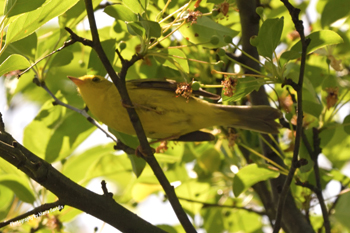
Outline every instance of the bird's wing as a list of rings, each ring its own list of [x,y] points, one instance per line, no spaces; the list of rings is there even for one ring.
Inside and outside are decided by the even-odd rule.
[[[139,88],[153,89],[157,89],[167,91],[174,93],[177,89],[178,88],[178,84],[176,81],[172,80],[165,80],[145,79],[137,79],[135,80],[128,80],[127,82]],[[192,94],[196,96],[202,96],[210,99],[217,100],[221,98],[221,96],[211,93],[200,88],[199,90],[193,90]]]

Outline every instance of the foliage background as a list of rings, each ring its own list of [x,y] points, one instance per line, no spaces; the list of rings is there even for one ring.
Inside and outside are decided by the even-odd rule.
[[[5,17],[1,24],[3,34],[2,49],[0,53],[0,68],[6,93],[6,103],[11,113],[4,114],[5,125],[8,132],[33,153],[51,163],[63,174],[84,187],[95,178],[106,180],[115,200],[133,210],[150,195],[154,194],[162,201],[162,189],[149,166],[127,154],[114,151],[112,143],[106,137],[103,144],[86,150],[76,151],[78,147],[96,128],[77,113],[61,106],[52,106],[52,96],[32,82],[34,74],[39,81],[44,81],[52,93],[63,102],[82,109],[85,105],[66,76],[80,76],[87,73],[105,75],[106,71],[94,51],[80,43],[76,43],[41,61],[19,79],[10,71],[21,70],[63,45],[70,38],[64,27],[74,29],[86,15],[84,1],[37,0],[33,3],[19,1],[0,1]],[[120,71],[122,65],[114,49],[119,49],[125,59],[131,59],[136,51],[144,55],[144,59],[130,67],[126,79],[145,78],[168,78],[183,82],[194,79],[202,84],[218,85],[225,76],[212,70],[232,73],[243,73],[239,62],[240,52],[234,44],[240,44],[241,26],[236,1],[203,0],[197,9],[204,14],[214,12],[206,16],[198,16],[196,23],[184,18],[185,25],[178,30],[182,36],[171,36],[148,50],[149,42],[155,43],[154,38],[162,39],[167,33],[160,34],[158,22],[163,18],[158,14],[166,5],[166,1],[152,1],[113,1],[116,5],[103,7],[102,11],[117,19],[111,25],[98,29],[102,44],[115,70]],[[243,145],[262,154],[258,134],[238,130],[240,138],[231,150],[225,129],[215,128],[225,133],[218,134],[215,143],[169,143],[167,151],[155,155],[170,182],[180,184],[176,189],[177,196],[195,202],[181,201],[182,206],[193,219],[196,215],[195,226],[209,232],[261,232],[271,224],[259,213],[265,210],[256,192],[250,187],[259,181],[265,182],[284,173],[283,169],[273,172],[257,154],[251,153],[248,161],[244,158]],[[311,3],[307,1],[290,3],[301,9],[306,32],[311,38],[303,88],[304,124],[305,134],[311,144],[313,140],[312,127],[318,128],[323,157],[329,161],[329,166],[320,170],[323,191],[331,180],[339,184],[342,195],[327,200],[333,232],[348,232],[350,228],[347,208],[350,196],[345,192],[348,188],[349,179],[342,170],[348,166],[349,126],[350,117],[340,117],[349,114],[349,17],[350,11],[345,0],[323,1],[314,1],[316,10],[315,21],[310,21],[306,9]],[[300,66],[300,47],[293,45],[299,40],[287,10],[279,0],[261,1],[260,33],[250,42],[256,46],[261,57],[263,78],[247,77],[239,80],[233,97],[222,96],[224,104],[236,101],[240,104],[249,102],[247,94],[265,84],[273,84],[274,90],[269,92],[271,103],[281,108],[288,122],[295,123],[295,105],[291,100],[291,94],[295,94],[291,87],[280,87],[288,79],[297,82]],[[0,166],[0,219],[10,219],[40,204],[56,201],[54,195],[31,180],[15,167],[2,160]],[[291,190],[297,206],[308,218],[316,231],[323,225],[322,215],[316,208],[318,200],[310,189],[292,183]],[[28,232],[32,228],[41,227],[37,230],[44,232],[50,229],[59,232],[64,230],[58,224],[51,226],[50,221],[71,222],[81,211],[68,207],[62,211],[46,217],[36,219],[20,226],[18,232]],[[302,182],[316,185],[313,164],[306,146],[302,142],[299,156],[309,161],[294,174]],[[288,169],[291,163],[294,139],[291,130],[283,128],[279,136],[279,152]],[[16,131],[20,112],[16,111],[22,105],[34,106],[40,110],[33,120],[25,116],[28,123],[23,132],[23,141]],[[185,5],[189,1],[171,1],[163,15],[170,14]],[[135,148],[138,144],[135,137],[118,134],[118,138],[128,145]],[[80,36],[91,39],[90,30],[79,28],[74,31]],[[182,232],[182,228],[176,224],[162,227],[169,231]],[[229,4],[228,14],[216,11],[225,3]],[[50,19],[58,17],[59,27],[46,24]],[[227,56],[225,52],[237,55],[235,62]],[[177,45],[188,45],[182,49],[166,49]],[[169,25],[170,20],[160,24],[163,29]],[[96,8],[101,2],[96,0],[92,2]],[[147,15],[142,12],[147,4]],[[195,0],[188,9],[194,9]],[[208,90],[222,94],[217,89]],[[188,17],[188,11],[181,16]],[[249,208],[250,212],[239,207]]]

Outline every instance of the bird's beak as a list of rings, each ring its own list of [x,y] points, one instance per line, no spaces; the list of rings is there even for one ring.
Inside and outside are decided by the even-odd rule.
[[[80,85],[84,83],[84,81],[78,78],[73,77],[71,76],[67,76],[69,79],[75,83],[75,85],[79,86]]]

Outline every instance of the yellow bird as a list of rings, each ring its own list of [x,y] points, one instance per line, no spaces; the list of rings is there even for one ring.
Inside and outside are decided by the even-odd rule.
[[[139,117],[147,137],[154,139],[167,139],[185,141],[201,141],[214,139],[212,135],[198,130],[218,125],[223,126],[230,126],[265,133],[277,133],[280,125],[274,120],[280,116],[280,111],[268,106],[229,106],[217,104],[213,104],[193,96],[186,98],[176,96],[175,92],[177,85],[176,81],[131,80],[126,83],[127,89],[134,107]],[[87,75],[79,78],[69,77],[76,85],[80,94],[93,115],[102,122],[117,131],[132,135],[136,134],[130,120],[119,93],[114,84],[103,77],[95,75]],[[203,91],[194,91],[193,94],[197,94],[212,97],[216,95]]]

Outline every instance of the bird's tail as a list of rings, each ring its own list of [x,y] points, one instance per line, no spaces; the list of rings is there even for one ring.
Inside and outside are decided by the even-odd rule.
[[[220,114],[224,114],[226,117],[220,118],[226,120],[220,124],[223,125],[230,126],[254,131],[262,133],[268,133],[277,134],[281,125],[274,120],[281,116],[281,112],[278,110],[269,106],[232,106],[216,105],[220,110]]]

